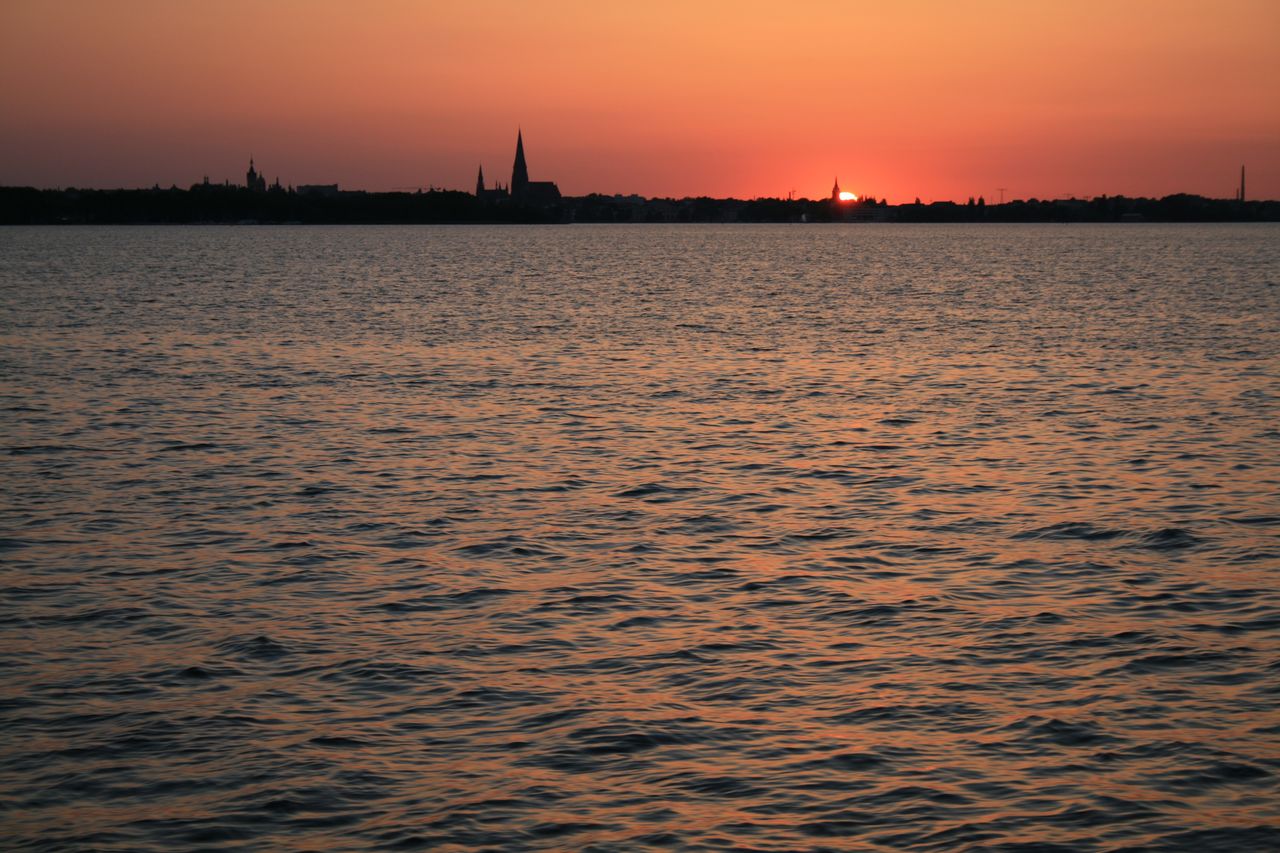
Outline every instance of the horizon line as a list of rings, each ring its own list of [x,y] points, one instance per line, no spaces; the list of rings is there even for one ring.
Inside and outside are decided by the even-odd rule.
[[[1211,196],[1185,191],[1178,191],[1161,195],[1131,195],[1105,192],[1092,195],[1060,195],[1030,196],[998,201],[987,200],[982,192],[964,199],[915,197],[917,201],[892,202],[873,193],[859,194],[852,200],[834,200],[829,196],[811,198],[806,196],[717,196],[702,194],[677,196],[671,195],[650,196],[637,193],[591,191],[581,195],[564,195],[564,199],[583,199],[593,197],[617,199],[640,199],[644,201],[677,201],[701,199],[744,202],[771,201],[786,203],[827,203],[862,205],[869,199],[878,205],[899,206],[946,204],[966,205],[971,201],[991,208],[1020,203],[1068,201],[1091,201],[1103,199],[1159,200],[1182,196],[1223,202],[1262,203],[1280,202],[1280,198],[1274,199],[1258,198],[1242,200],[1239,196]],[[187,192],[204,187],[259,192],[229,179],[214,183],[206,179],[184,187],[173,183],[166,187],[156,183],[149,186],[38,186],[27,184],[0,184],[0,190],[30,190],[38,192]],[[281,191],[297,193],[301,188],[330,188],[340,194],[391,195],[408,195],[434,193],[454,193],[476,199],[475,192],[433,185],[401,187],[383,190],[371,190],[360,188],[342,189],[339,184],[299,184],[271,184],[265,192]]]

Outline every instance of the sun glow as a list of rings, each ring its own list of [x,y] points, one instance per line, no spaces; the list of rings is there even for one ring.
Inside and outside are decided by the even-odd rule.
[[[838,196],[839,200],[847,202],[856,201],[857,197],[855,193],[847,191],[841,191]]]

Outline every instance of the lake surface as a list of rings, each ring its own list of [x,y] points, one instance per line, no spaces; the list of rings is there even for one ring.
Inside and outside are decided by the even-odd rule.
[[[0,229],[0,527],[0,844],[15,850],[1230,850],[1280,850],[1280,226],[715,226]]]

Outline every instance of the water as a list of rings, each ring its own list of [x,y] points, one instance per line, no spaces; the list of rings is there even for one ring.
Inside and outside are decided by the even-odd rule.
[[[928,227],[541,227],[0,229],[3,508],[0,577],[0,826],[6,849],[189,850],[1274,850],[1280,841],[1280,230],[1274,226]]]

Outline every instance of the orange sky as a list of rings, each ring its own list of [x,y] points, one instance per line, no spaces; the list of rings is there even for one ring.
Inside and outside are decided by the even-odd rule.
[[[375,189],[432,185],[471,190],[478,161],[491,178],[509,179],[516,126],[524,127],[531,178],[556,180],[566,194],[633,192],[649,196],[826,196],[836,173],[845,188],[902,201],[986,196],[1047,197],[1188,192],[1232,196],[1241,163],[1249,165],[1249,196],[1280,198],[1280,7],[1278,0],[1139,0],[751,2],[747,0],[579,2],[248,0],[3,0],[0,4],[0,185],[97,186],[189,185],[204,176],[241,181],[250,152],[271,179]]]

